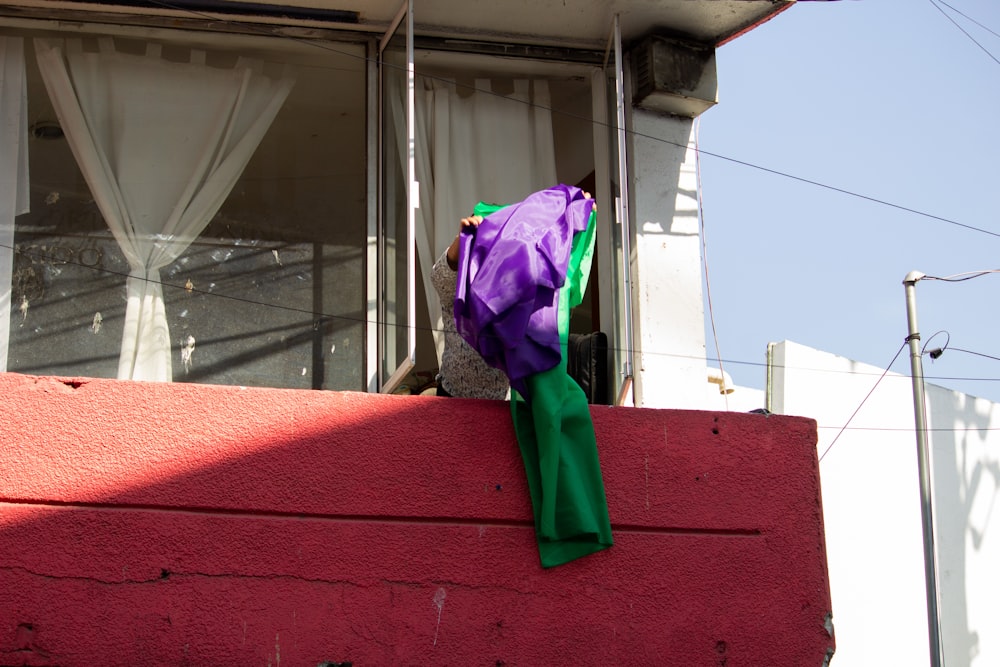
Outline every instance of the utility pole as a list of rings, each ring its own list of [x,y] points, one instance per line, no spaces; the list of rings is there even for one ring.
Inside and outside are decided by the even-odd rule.
[[[926,276],[922,273],[913,270],[904,279],[908,328],[907,342],[909,343],[919,472],[923,537],[930,662],[931,667],[943,667],[944,663],[939,610],[939,598],[937,580],[937,560],[934,542],[934,528],[931,481],[931,468],[927,437],[926,405],[919,333],[917,325],[915,294],[916,283]]]

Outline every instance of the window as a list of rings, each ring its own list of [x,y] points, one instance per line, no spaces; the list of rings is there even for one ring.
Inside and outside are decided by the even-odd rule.
[[[302,44],[274,39],[187,34],[151,39],[137,30],[68,38],[57,33],[3,31],[6,38],[22,38],[27,87],[30,210],[15,217],[13,248],[0,248],[11,271],[9,332],[5,341],[7,370],[27,373],[149,379],[260,386],[363,390],[365,386],[365,248],[367,221],[366,61],[364,44]],[[55,109],[51,80],[46,86],[39,63],[40,56],[68,69],[78,92],[113,100],[120,108],[94,108],[94,100],[82,100],[86,124],[81,128]],[[165,333],[169,357],[167,377],[149,377],[127,355],[146,354],[128,341]],[[225,96],[205,94],[246,62],[234,93],[258,108],[241,120]],[[219,126],[229,135],[259,131],[234,149],[183,145],[218,134],[210,119],[231,116]],[[84,132],[97,123],[97,165],[74,146],[72,132]],[[163,320],[140,320],[137,332],[128,300],[163,310]],[[163,283],[161,306],[142,287],[158,278]],[[186,227],[176,220],[199,206],[205,219]],[[101,70],[116,65],[135,76],[126,82],[117,70],[113,84]],[[204,169],[203,177],[178,185],[176,175]],[[245,79],[260,75],[269,82],[259,91],[245,85]],[[173,76],[143,80],[150,68],[173,72]],[[243,163],[228,164],[226,151],[243,153]],[[266,128],[248,128],[271,112]],[[286,97],[274,90],[289,81]]]
[[[608,191],[597,186],[608,181],[606,102],[608,92],[600,64],[536,60],[428,50],[416,53],[416,173],[420,188],[420,206],[417,212],[416,245],[421,286],[416,296],[422,306],[417,308],[418,345],[415,372],[407,381],[419,392],[434,375],[444,342],[440,338],[442,311],[429,279],[430,267],[454,238],[460,218],[470,214],[477,201],[501,203],[519,201],[532,192],[560,183],[581,186],[599,198]],[[611,266],[602,272],[595,261],[585,301],[572,314],[571,331],[582,334],[602,330],[614,337],[612,309],[615,304]],[[600,224],[606,233],[599,235],[597,254],[608,258],[617,248],[612,242],[614,200],[607,196],[605,203],[599,203]]]
[[[623,277],[620,192],[615,107],[623,94],[596,54],[576,54],[574,61],[414,49],[409,3],[404,2],[398,21],[381,41],[367,34],[335,42],[92,24],[61,34],[54,23],[39,21],[36,30],[0,27],[4,68],[23,67],[27,104],[21,115],[12,77],[0,83],[0,120],[23,122],[29,161],[25,169],[3,155],[17,155],[18,136],[0,135],[0,169],[29,194],[27,210],[0,214],[0,284],[11,286],[0,312],[0,369],[24,373],[315,389],[415,391],[427,385],[437,369],[441,310],[429,281],[430,267],[454,236],[459,221],[478,201],[509,202],[559,182],[584,186],[598,199],[601,230],[587,300],[572,315],[575,332],[606,331],[617,354],[616,368],[627,355],[622,321]]]

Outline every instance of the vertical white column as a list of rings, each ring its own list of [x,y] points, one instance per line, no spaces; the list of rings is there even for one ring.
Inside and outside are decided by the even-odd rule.
[[[637,406],[662,408],[705,409],[707,374],[695,155],[693,148],[693,120],[635,108],[632,113],[631,138],[634,245],[633,256],[633,286],[637,356],[635,394]]]

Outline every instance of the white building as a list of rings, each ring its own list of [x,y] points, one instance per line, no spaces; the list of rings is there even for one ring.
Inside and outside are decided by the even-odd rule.
[[[930,664],[920,489],[911,378],[880,369],[788,342],[773,345],[769,361],[772,411],[779,414],[808,416],[817,420],[825,529],[837,645],[836,664],[860,667],[894,664],[923,665]],[[996,434],[1000,405],[928,384],[926,392],[941,634],[944,663],[950,667],[977,667],[1000,664],[1000,643],[994,631],[1000,621],[1000,577],[995,564],[1000,561],[1000,513],[996,512],[1000,485],[1000,435]]]

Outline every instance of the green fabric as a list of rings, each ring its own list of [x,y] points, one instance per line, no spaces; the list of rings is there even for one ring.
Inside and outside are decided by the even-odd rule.
[[[542,566],[546,568],[557,566],[610,547],[613,543],[605,493],[588,401],[582,389],[567,373],[566,353],[568,340],[570,310],[582,301],[591,269],[597,216],[592,213],[587,229],[574,237],[565,283],[559,294],[558,323],[562,354],[560,365],[526,379],[532,399],[529,403],[513,389],[511,404],[513,421],[526,472],[533,508],[537,542]]]
[[[596,225],[596,211],[591,217],[586,230],[574,236],[565,282],[559,293],[558,323],[562,355],[560,365],[526,379],[532,398],[530,403],[516,391],[511,390],[512,419],[525,468],[533,509],[537,543],[542,567],[551,568],[610,547],[613,542],[605,492],[589,405],[585,393],[567,373],[567,354],[570,310],[582,302],[592,264]],[[474,214],[485,217],[506,206],[481,202],[474,207]]]
[[[474,208],[474,214],[485,218],[491,214],[507,206],[508,205],[502,205],[479,202]]]

